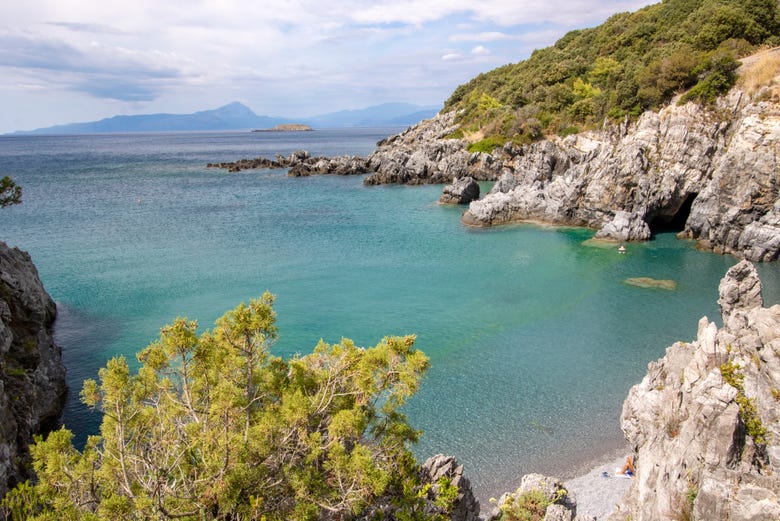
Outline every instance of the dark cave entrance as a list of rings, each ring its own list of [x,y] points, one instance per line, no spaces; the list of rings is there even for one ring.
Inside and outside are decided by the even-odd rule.
[[[659,214],[655,215],[650,221],[649,226],[652,234],[664,233],[671,232],[678,233],[684,230],[687,221],[694,201],[699,193],[688,193],[678,208],[672,213],[667,213],[671,208],[662,209]]]

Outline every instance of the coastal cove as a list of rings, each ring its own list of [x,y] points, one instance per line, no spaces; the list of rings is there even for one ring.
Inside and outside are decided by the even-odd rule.
[[[280,336],[273,353],[285,356],[309,352],[320,338],[331,343],[348,336],[361,345],[374,345],[385,335],[417,333],[417,345],[433,363],[421,390],[406,407],[412,424],[425,432],[415,451],[421,459],[439,452],[458,457],[481,500],[516,487],[518,478],[528,472],[564,474],[623,445],[617,418],[629,388],[642,379],[648,362],[659,358],[671,342],[695,338],[698,319],[705,314],[717,321],[717,286],[735,258],[696,251],[691,244],[666,233],[647,243],[628,245],[628,253],[582,244],[594,235],[590,230],[519,225],[473,230],[460,224],[461,208],[435,205],[442,187],[363,186],[361,176],[289,178],[283,170],[253,170],[232,174],[204,167],[207,163],[308,149],[313,155],[368,154],[378,140],[400,129],[352,129],[303,133],[215,133],[0,137],[0,163],[24,189],[24,203],[0,213],[1,240],[30,252],[47,289],[59,306],[56,338],[62,346],[71,391],[63,422],[81,438],[96,431],[98,419],[78,403],[78,389],[112,356],[123,353],[129,359],[157,336],[159,328],[180,314],[198,320],[204,330],[226,310],[267,290],[277,294]],[[774,264],[759,265],[767,306],[780,302],[780,267]],[[674,291],[630,286],[624,280],[643,277],[677,282]]]

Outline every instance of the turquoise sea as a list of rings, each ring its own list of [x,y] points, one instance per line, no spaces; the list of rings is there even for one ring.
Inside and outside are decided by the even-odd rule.
[[[0,210],[0,240],[29,251],[60,311],[55,336],[63,348],[71,392],[63,420],[81,439],[97,430],[98,418],[77,402],[81,384],[116,354],[133,355],[156,337],[160,327],[182,314],[208,327],[225,311],[268,290],[276,294],[280,338],[273,350],[280,355],[309,352],[320,338],[333,343],[346,336],[367,347],[387,335],[416,333],[418,347],[429,355],[432,365],[421,390],[406,408],[413,425],[425,432],[415,451],[421,459],[438,452],[455,455],[464,465],[481,500],[517,487],[525,472],[567,473],[594,458],[624,447],[619,426],[620,409],[630,386],[642,380],[648,362],[657,359],[674,340],[694,340],[700,316],[717,317],[717,285],[735,258],[696,251],[691,244],[666,233],[645,244],[628,244],[628,253],[584,245],[592,231],[520,225],[470,230],[459,223],[462,209],[436,205],[441,187],[363,186],[361,177],[288,178],[285,171],[256,170],[232,174],[204,167],[206,163],[309,149],[314,155],[367,154],[378,140],[400,129],[353,129],[292,133],[189,133],[80,136],[0,136],[0,176],[11,175],[24,189],[23,204]],[[780,303],[780,265],[759,265],[768,304]],[[633,287],[622,282],[629,276],[676,280],[676,291]]]

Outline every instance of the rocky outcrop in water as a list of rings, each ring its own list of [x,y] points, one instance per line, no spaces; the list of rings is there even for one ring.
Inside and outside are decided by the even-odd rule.
[[[308,151],[297,151],[286,157],[277,154],[273,160],[267,158],[243,159],[234,162],[208,163],[208,168],[222,168],[232,172],[250,169],[265,169],[288,168],[290,176],[305,176],[315,174],[350,175],[369,173],[364,179],[365,185],[394,184],[427,184],[450,183],[456,178],[469,176],[479,180],[495,180],[500,172],[500,164],[491,155],[483,153],[468,153],[465,140],[446,138],[457,128],[453,112],[439,115],[409,128],[403,132],[380,141],[372,154],[365,158],[357,156],[311,157]]]
[[[32,436],[56,426],[62,410],[66,393],[65,369],[61,361],[61,349],[53,343],[52,326],[56,316],[55,304],[42,286],[36,269],[27,253],[0,242],[0,498],[13,485],[30,477],[28,444],[32,441]]]
[[[780,139],[780,105],[771,101],[755,101],[735,89],[710,109],[691,103],[680,106],[673,104],[658,112],[646,112],[635,122],[561,138],[553,138],[522,147],[506,146],[496,160],[502,167],[501,181],[483,199],[473,202],[462,220],[468,225],[486,226],[522,220],[539,220],[551,223],[592,227],[599,230],[598,236],[622,241],[648,239],[653,231],[669,227],[682,231],[683,236],[698,240],[702,247],[759,261],[772,261],[780,258],[780,207],[778,173],[778,143]]]
[[[482,153],[468,153],[465,140],[447,138],[457,127],[454,113],[444,113],[409,128],[400,134],[389,137],[379,142],[376,149],[368,158],[369,174],[363,181],[367,185],[390,184],[424,184],[451,183],[455,178],[468,176],[480,180],[495,180],[500,172],[500,165],[491,155]]]
[[[276,155],[274,160],[262,157],[251,159],[242,159],[234,162],[214,163],[207,163],[207,168],[221,168],[233,172],[254,169],[276,169],[289,168],[288,176],[301,177],[316,174],[351,175],[363,174],[367,172],[369,167],[366,159],[358,156],[312,157],[308,151],[304,150],[292,152],[289,156]]]
[[[443,204],[468,204],[473,201],[478,199],[480,194],[480,187],[476,180],[470,177],[464,177],[462,178],[455,178],[452,183],[444,186],[439,202]]]
[[[648,373],[640,384],[632,388],[624,404],[621,420],[624,433],[636,452],[636,477],[620,508],[609,518],[615,521],[629,518],[633,520],[726,519],[733,521],[780,520],[780,333],[780,305],[764,309],[759,278],[752,264],[742,261],[730,269],[721,283],[719,303],[724,325],[720,329],[705,317],[699,323],[697,339],[692,343],[678,342],[668,348],[665,357],[648,365]]]

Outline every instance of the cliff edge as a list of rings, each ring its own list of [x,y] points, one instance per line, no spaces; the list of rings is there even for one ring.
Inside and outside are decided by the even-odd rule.
[[[461,221],[470,226],[488,226],[521,221],[534,221],[594,228],[598,237],[620,241],[645,241],[658,231],[676,231],[682,237],[698,240],[699,247],[755,261],[775,261],[780,259],[780,193],[778,151],[780,140],[780,61],[773,49],[762,66],[774,75],[752,90],[743,84],[716,100],[712,106],[689,102],[681,105],[673,102],[658,111],[647,111],[635,121],[626,120],[619,124],[605,122],[603,128],[564,137],[553,136],[525,145],[507,144],[491,152],[467,152],[467,139],[455,139],[459,129],[456,112],[445,113],[382,141],[368,159],[366,184],[401,183],[407,184],[450,183],[454,178],[468,176],[480,180],[498,180],[489,193],[470,204]]]
[[[642,382],[632,388],[624,404],[621,423],[625,436],[636,452],[636,477],[620,508],[609,518],[615,521],[629,518],[636,520],[727,519],[736,521],[780,519],[780,347],[780,304],[764,309],[760,281],[753,265],[744,260],[729,270],[720,285],[719,303],[724,325],[720,328],[705,317],[700,320],[696,342],[678,342],[668,348],[664,357],[648,365],[648,372]]]
[[[597,236],[621,241],[646,240],[656,231],[671,229],[685,237],[698,240],[702,247],[758,261],[775,261],[780,255],[780,204],[777,179],[780,132],[780,105],[776,101],[752,99],[740,90],[734,90],[711,108],[692,103],[682,105],[672,104],[657,112],[646,112],[635,122],[561,138],[557,137],[522,147],[506,147],[500,153],[503,169],[500,181],[486,197],[471,204],[463,219],[465,224],[485,226],[515,221],[538,220],[560,224],[587,226],[598,230]]]
[[[55,304],[43,287],[35,267],[27,253],[0,242],[0,498],[18,482],[30,478],[28,445],[32,440],[33,435],[54,427],[61,413],[66,393],[65,370],[61,360],[61,350],[52,340],[52,325],[56,316]]]

